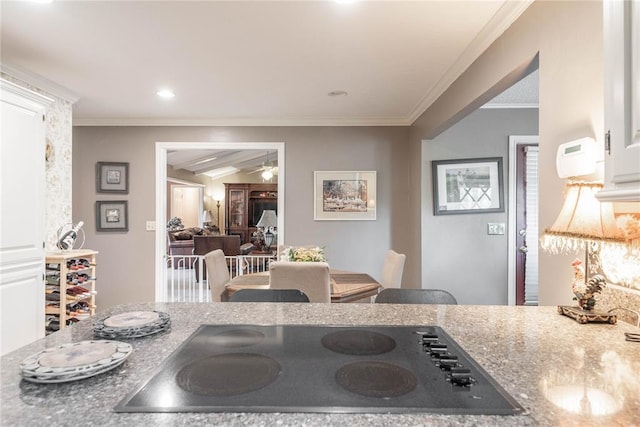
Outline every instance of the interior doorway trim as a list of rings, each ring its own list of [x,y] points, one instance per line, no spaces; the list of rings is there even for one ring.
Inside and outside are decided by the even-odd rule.
[[[521,144],[537,144],[539,140],[539,136],[535,135],[509,135],[509,190],[508,233],[508,276],[507,305],[516,305],[516,233],[516,175],[517,170],[516,163],[517,146]]]
[[[156,142],[156,204],[155,221],[156,225],[155,236],[155,302],[163,302],[167,300],[165,283],[166,265],[165,255],[166,251],[166,235],[165,225],[167,222],[166,213],[167,151],[172,150],[200,150],[204,149],[255,150],[277,150],[278,162],[278,173],[277,177],[278,189],[278,241],[285,242],[284,231],[285,177],[285,142]]]

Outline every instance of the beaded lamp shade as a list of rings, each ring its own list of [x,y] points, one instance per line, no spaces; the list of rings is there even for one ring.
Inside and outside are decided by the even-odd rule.
[[[587,248],[592,249],[597,249],[601,243],[606,242],[617,244],[625,244],[623,232],[617,226],[612,205],[608,203],[599,201],[595,196],[603,187],[603,183],[593,182],[583,182],[569,181],[566,187],[566,197],[559,215],[553,225],[549,228],[545,229],[541,244],[542,248],[551,253],[565,253]]]

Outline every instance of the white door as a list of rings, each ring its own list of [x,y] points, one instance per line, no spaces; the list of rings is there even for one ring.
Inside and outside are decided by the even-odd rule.
[[[0,126],[0,326],[0,354],[5,354],[29,343],[45,335],[44,254],[44,213],[45,135],[44,110],[51,100],[5,81],[1,81],[0,96],[1,105]]]
[[[203,187],[199,186],[191,186],[181,185],[179,186],[172,186],[172,195],[170,211],[172,217],[177,217],[181,218],[182,222],[185,227],[199,227],[202,225],[201,218],[201,214],[203,210]]]

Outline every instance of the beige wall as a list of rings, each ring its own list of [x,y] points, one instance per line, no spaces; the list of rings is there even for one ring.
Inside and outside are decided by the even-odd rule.
[[[455,83],[417,120],[411,130],[410,166],[413,181],[418,180],[420,168],[429,166],[419,164],[421,140],[434,138],[451,124],[501,90],[515,74],[521,73],[539,54],[539,79],[540,111],[539,115],[540,157],[539,185],[541,199],[539,217],[541,230],[553,223],[559,211],[562,200],[561,195],[564,182],[558,178],[555,169],[555,154],[559,144],[583,136],[593,136],[602,144],[603,123],[602,4],[598,1],[536,1]],[[570,304],[572,296],[570,286],[572,275],[571,262],[575,256],[552,256],[540,253],[540,301],[541,305]],[[419,210],[412,207],[412,225],[417,228],[420,224]],[[425,229],[422,234],[427,236],[431,230]]]
[[[97,311],[122,303],[154,300],[154,233],[145,231],[145,222],[155,218],[155,142],[177,141],[268,142],[285,142],[286,182],[285,233],[288,244],[317,244],[325,247],[332,267],[366,272],[379,279],[385,252],[390,247],[408,254],[413,270],[407,266],[404,279],[413,288],[419,281],[419,271],[411,250],[420,236],[406,228],[410,187],[406,168],[408,127],[94,127],[75,127],[73,135],[73,211],[74,217],[86,221],[87,242],[85,246],[99,251]],[[315,170],[377,170],[377,221],[313,221],[313,174]],[[96,161],[126,161],[130,163],[130,194],[111,196],[95,192],[95,165]],[[129,231],[125,233],[96,233],[94,205],[96,200],[129,200]],[[412,183],[418,189],[420,183]]]

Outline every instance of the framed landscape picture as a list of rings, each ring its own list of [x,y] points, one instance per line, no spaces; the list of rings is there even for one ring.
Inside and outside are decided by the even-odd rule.
[[[128,232],[128,205],[127,201],[96,201],[96,227],[98,232]]]
[[[502,166],[502,157],[486,158],[445,160],[432,161],[433,192],[434,202],[434,215],[500,212],[504,212]]]
[[[314,171],[314,220],[376,220],[376,171]]]
[[[129,163],[119,162],[97,162],[96,167],[96,186],[97,192],[104,193],[128,194],[129,190]]]

